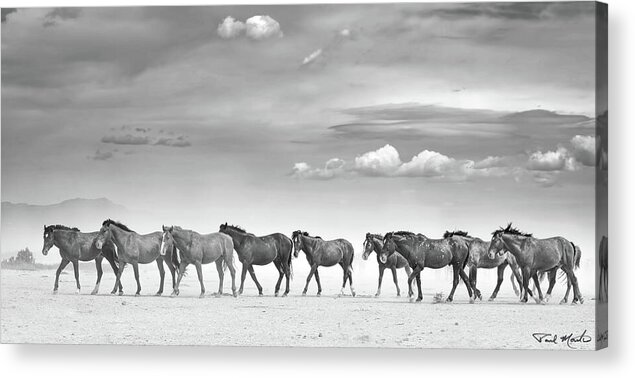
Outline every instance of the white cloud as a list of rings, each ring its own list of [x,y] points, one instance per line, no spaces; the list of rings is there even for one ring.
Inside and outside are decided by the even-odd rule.
[[[556,171],[565,169],[565,166],[567,162],[568,152],[565,148],[561,147],[554,151],[549,151],[545,152],[537,151],[532,154],[528,159],[527,168],[531,170],[542,171]]]
[[[482,169],[498,167],[503,167],[507,165],[506,163],[506,159],[502,157],[496,156],[488,156],[488,157],[482,160],[475,163],[473,167],[475,169]]]
[[[296,163],[293,168],[292,176],[299,178],[320,179],[324,180],[331,179],[344,174],[344,168],[345,164],[344,160],[337,158],[332,158],[326,162],[324,168],[313,168],[305,162]]]
[[[228,39],[234,38],[238,36],[244,31],[246,27],[244,23],[240,21],[236,20],[231,16],[227,16],[223,21],[223,22],[218,25],[217,32],[219,36],[223,38]]]
[[[342,37],[347,38],[351,36],[351,31],[348,29],[343,29],[339,31],[339,35]]]
[[[411,161],[403,164],[396,170],[396,175],[403,176],[414,176],[423,177],[442,176],[450,171],[456,171],[464,166],[464,164],[435,151],[425,150],[413,157]]]
[[[322,53],[322,49],[317,49],[319,50],[316,50],[309,55],[304,58],[302,64],[302,65],[306,65],[309,64],[319,57]]]
[[[586,166],[595,166],[596,154],[596,141],[594,136],[587,136],[577,135],[572,138],[570,142],[573,147],[573,155],[577,161]]]
[[[279,23],[268,15],[256,15],[246,20],[245,24],[246,30],[246,35],[250,38],[257,40],[268,39],[266,38],[276,37],[280,38],[284,36]]]
[[[378,149],[378,150],[365,153],[355,158],[354,167],[355,170],[363,174],[374,176],[393,175],[402,164],[398,151],[393,146],[386,144],[385,146]]]

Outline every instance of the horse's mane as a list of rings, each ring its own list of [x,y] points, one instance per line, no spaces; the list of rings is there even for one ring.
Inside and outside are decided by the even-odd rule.
[[[394,235],[405,236],[412,236],[416,235],[412,232],[408,231],[398,231],[390,233]]]
[[[73,228],[64,225],[58,224],[57,225],[53,225],[45,226],[44,231],[47,232],[51,232],[55,230],[78,231],[78,232],[81,230],[76,227],[71,227]]]
[[[297,235],[301,235],[313,238],[315,238],[323,240],[322,237],[315,235],[317,236],[312,236],[307,232],[303,232],[299,230],[293,232],[292,236],[294,239]]]
[[[446,230],[443,236],[444,239],[450,237],[455,236],[470,237],[467,232],[460,230],[456,230],[451,232]]]
[[[125,225],[119,222],[115,221],[111,219],[106,219],[102,224],[102,226],[107,226],[114,225],[117,227],[129,232],[135,232],[129,228]]]
[[[366,236],[366,237],[370,237],[369,236],[373,238],[383,239],[383,237],[385,237],[380,234],[367,233]]]
[[[247,232],[244,228],[242,228],[236,225],[230,225],[226,223],[222,225],[220,225],[231,229],[233,229],[232,230],[244,233],[248,233]]]
[[[529,233],[524,233],[519,230],[516,228],[512,227],[512,223],[510,221],[507,226],[506,228],[501,227],[493,232],[492,233],[493,236],[496,236],[500,234],[509,234],[522,236],[527,237],[532,237],[533,234]]]

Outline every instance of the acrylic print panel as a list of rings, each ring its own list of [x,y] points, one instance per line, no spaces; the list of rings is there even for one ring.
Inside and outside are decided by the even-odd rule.
[[[607,345],[607,197],[606,5],[592,2],[512,3],[464,3],[204,6],[196,7],[2,8],[2,203],[1,340],[6,343],[452,348],[595,349]]]

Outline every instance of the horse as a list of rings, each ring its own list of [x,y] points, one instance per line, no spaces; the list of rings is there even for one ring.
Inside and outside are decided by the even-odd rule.
[[[376,252],[377,256],[377,261],[379,269],[378,286],[377,291],[375,295],[376,297],[380,295],[382,282],[384,271],[387,268],[391,270],[394,282],[397,292],[397,296],[400,296],[400,291],[397,276],[397,269],[405,268],[408,278],[412,272],[407,260],[398,253],[396,253],[389,257],[384,264],[380,259],[380,254],[383,247],[383,237],[382,235],[367,233],[363,244],[364,250],[362,257],[363,260],[368,260],[369,256],[372,252]]]
[[[318,288],[317,296],[320,296],[322,289],[318,271],[319,266],[329,267],[338,264],[343,268],[343,284],[340,295],[344,295],[344,289],[348,278],[351,294],[354,298],[356,294],[353,286],[352,273],[352,265],[354,257],[354,250],[352,244],[348,241],[344,239],[338,239],[326,241],[318,236],[310,236],[308,233],[297,230],[292,233],[292,237],[294,245],[294,257],[298,257],[299,251],[304,250],[307,261],[311,267],[302,296],[306,295],[311,278],[314,274]]]
[[[521,302],[526,303],[529,287],[529,279],[533,278],[539,297],[536,302],[542,304],[546,303],[543,298],[537,273],[547,271],[554,275],[558,267],[563,270],[573,286],[574,296],[572,303],[575,304],[579,301],[582,305],[584,301],[580,292],[577,279],[574,272],[575,268],[579,267],[580,255],[576,256],[575,246],[563,237],[553,237],[545,239],[534,238],[532,234],[523,233],[513,227],[511,222],[506,227],[493,231],[488,254],[490,258],[503,254],[507,251],[514,255],[523,274],[523,287],[524,291]],[[555,282],[555,277],[550,282],[550,290]]]
[[[62,225],[44,225],[42,254],[46,256],[49,250],[54,246],[58,248],[62,259],[56,273],[53,293],[57,295],[59,283],[59,277],[61,273],[68,264],[72,261],[77,288],[76,294],[80,293],[81,287],[79,279],[79,261],[90,261],[95,260],[97,275],[97,280],[91,295],[96,295],[98,292],[103,272],[102,267],[102,261],[105,257],[110,264],[115,275],[118,273],[118,260],[115,248],[112,242],[106,243],[101,250],[95,247],[95,242],[98,232],[84,233],[77,228],[72,228]],[[120,283],[114,287],[112,292],[114,295],[118,286],[120,293],[124,291]]]
[[[235,269],[233,265],[233,242],[231,237],[222,233],[213,233],[202,235],[191,230],[186,230],[178,226],[162,227],[163,232],[160,253],[163,257],[172,246],[176,246],[180,252],[181,257],[180,264],[178,268],[178,277],[174,291],[174,295],[179,295],[179,286],[188,264],[194,264],[196,268],[201,289],[200,298],[204,298],[205,290],[202,272],[202,264],[207,264],[215,261],[219,277],[219,288],[216,296],[221,296],[223,291],[224,270],[229,268],[232,279],[232,293],[235,298],[237,295],[235,281]]]
[[[413,271],[408,280],[410,301],[413,301],[413,292],[410,286],[416,277],[418,292],[416,302],[423,301],[423,294],[421,286],[421,272],[425,267],[437,269],[451,265],[453,269],[453,284],[451,292],[446,301],[451,303],[460,277],[465,284],[470,298],[470,303],[474,303],[473,288],[467,276],[463,270],[468,260],[468,245],[465,239],[455,236],[443,239],[429,239],[425,235],[404,231],[386,233],[383,239],[384,244],[380,257],[383,263],[396,252],[400,253],[408,262]]]
[[[603,236],[600,243],[599,250],[599,264],[600,270],[599,287],[599,291],[598,300],[601,302],[608,302],[608,236]]]
[[[283,277],[286,277],[286,287],[282,297],[287,297],[289,290],[289,284],[292,277],[292,241],[285,235],[281,233],[276,233],[264,236],[256,236],[237,226],[229,225],[226,223],[219,226],[219,232],[226,234],[230,236],[239,259],[242,264],[241,283],[238,293],[242,295],[247,271],[258,288],[259,296],[263,295],[262,287],[258,281],[254,272],[253,265],[266,265],[273,262],[279,273],[279,277],[275,287],[275,296],[279,295],[280,287]]]
[[[469,272],[468,276],[475,293],[476,297],[482,300],[481,292],[476,288],[477,276],[477,268],[488,269],[497,268],[497,283],[495,288],[488,300],[493,301],[497,296],[504,278],[504,272],[509,264],[512,271],[510,278],[516,296],[521,295],[515,285],[514,277],[522,288],[522,279],[520,271],[515,259],[512,255],[508,253],[501,256],[497,256],[493,259],[488,258],[489,243],[477,237],[470,236],[466,231],[446,231],[443,236],[443,239],[454,236],[465,238],[469,244],[469,256],[466,266]]]
[[[175,273],[179,264],[176,250],[174,246],[171,251],[167,252],[164,258],[161,253],[162,232],[155,232],[145,235],[141,235],[133,231],[124,224],[108,219],[103,222],[95,242],[97,248],[100,249],[109,241],[115,244],[119,253],[120,266],[116,280],[116,284],[120,283],[121,276],[126,264],[131,264],[133,267],[137,288],[135,296],[140,296],[141,286],[139,278],[138,264],[146,264],[156,261],[160,275],[160,285],[159,289],[155,295],[159,296],[163,294],[165,272],[163,264],[165,262],[172,276],[173,290],[176,286]],[[119,295],[123,295],[120,291]]]

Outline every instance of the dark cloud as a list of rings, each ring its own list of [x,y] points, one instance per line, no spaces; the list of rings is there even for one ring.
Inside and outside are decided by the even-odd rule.
[[[114,154],[113,152],[109,151],[103,151],[103,152],[98,149],[97,150],[94,155],[88,157],[93,160],[104,161],[113,158]]]
[[[48,27],[57,25],[61,21],[73,19],[77,19],[81,13],[81,8],[63,7],[65,8],[55,8],[49,12],[44,16],[43,26]]]
[[[145,145],[150,144],[150,138],[145,136],[128,134],[121,135],[110,135],[102,137],[101,140],[102,143],[107,143],[123,145]]]
[[[184,136],[179,136],[175,138],[162,137],[157,140],[154,144],[155,145],[173,147],[187,147],[192,146],[190,142],[186,140]]]
[[[445,8],[441,8],[430,11],[420,12],[425,16],[437,16],[449,19],[458,19],[478,17],[485,17],[497,19],[518,20],[536,20],[552,18],[559,18],[574,17],[582,15],[592,15],[594,11],[594,4],[589,2],[554,3],[542,2],[524,2],[504,3],[479,3],[463,4],[456,6],[452,5]]]
[[[17,8],[2,8],[1,11],[1,22],[3,23],[7,22],[7,16],[10,14],[15,13],[17,12]]]

